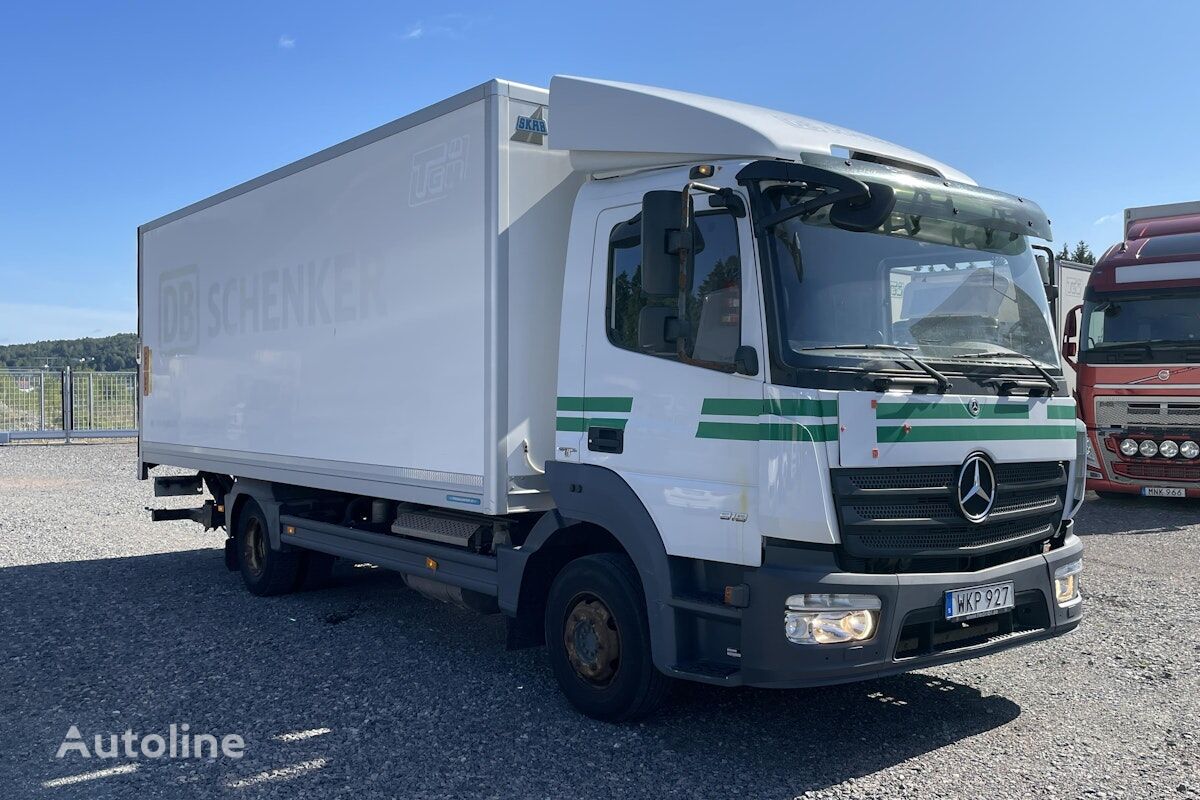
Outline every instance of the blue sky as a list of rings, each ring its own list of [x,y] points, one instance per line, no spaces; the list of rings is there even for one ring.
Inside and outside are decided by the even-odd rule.
[[[557,72],[661,85],[764,105],[847,126],[914,148],[962,169],[981,183],[1040,201],[1054,222],[1056,244],[1085,238],[1098,252],[1120,237],[1120,210],[1127,206],[1200,199],[1198,4],[1100,2],[668,3],[632,2],[522,4],[507,10],[499,3],[207,2],[10,3],[0,20],[0,344],[135,330],[135,226],[495,76],[543,86]]]

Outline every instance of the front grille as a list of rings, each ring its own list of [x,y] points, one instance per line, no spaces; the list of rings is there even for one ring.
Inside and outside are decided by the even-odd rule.
[[[1064,462],[1026,462],[995,465],[996,499],[989,517],[982,523],[972,523],[963,516],[957,505],[955,481],[960,467],[950,466],[882,469],[844,469],[832,471],[835,502],[841,530],[841,554],[847,566],[865,571],[913,571],[924,568],[933,571],[974,568],[993,564],[1002,553],[1014,560],[1042,550],[1042,546],[1056,535],[1064,506],[1067,472]]]
[[[1125,477],[1139,479],[1171,481],[1200,481],[1200,465],[1188,465],[1184,463],[1172,463],[1161,461],[1148,461],[1137,461],[1117,462],[1112,465],[1114,472]]]
[[[844,479],[855,488],[862,490],[917,489],[946,488],[953,482],[957,469],[953,467],[934,467],[917,470],[856,470],[847,472]]]
[[[1113,427],[1117,428],[1138,427],[1181,426],[1200,425],[1200,404],[1193,401],[1175,401],[1162,398],[1140,398],[1136,400],[1096,399],[1096,420],[1099,427]]]
[[[855,534],[854,538],[857,549],[872,551],[871,555],[891,555],[917,553],[943,555],[947,550],[958,551],[978,551],[982,549],[1024,541],[1049,539],[1053,535],[1056,526],[1045,523],[1028,524],[1020,520],[995,526],[972,525],[941,529],[921,528],[894,530],[883,529]]]

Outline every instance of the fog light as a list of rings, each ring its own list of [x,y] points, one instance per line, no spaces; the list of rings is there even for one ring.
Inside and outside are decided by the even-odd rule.
[[[844,594],[799,594],[787,597],[785,619],[785,634],[790,641],[800,644],[824,644],[865,641],[872,638],[877,628],[881,605],[879,597],[872,595]]]
[[[1155,456],[1158,452],[1158,446],[1153,440],[1145,440],[1140,443],[1139,450],[1142,456],[1149,457]]]
[[[1193,459],[1200,455],[1200,445],[1193,441],[1189,440],[1180,444],[1180,453],[1184,458]]]
[[[1054,575],[1054,585],[1056,601],[1060,607],[1065,607],[1073,604],[1080,599],[1080,578],[1082,570],[1082,558],[1056,568]]]
[[[1127,438],[1121,441],[1119,447],[1122,454],[1126,456],[1133,456],[1137,454],[1139,450],[1138,444],[1135,440]]]
[[[1159,454],[1167,458],[1173,458],[1178,454],[1180,449],[1178,444],[1171,440],[1164,440],[1159,446]]]

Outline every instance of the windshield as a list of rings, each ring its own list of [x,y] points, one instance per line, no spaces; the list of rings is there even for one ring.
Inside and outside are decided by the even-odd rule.
[[[827,206],[808,215],[793,217],[768,228],[768,249],[777,275],[778,299],[787,348],[798,353],[839,346],[874,344],[906,347],[923,359],[944,360],[1025,355],[1048,367],[1059,367],[1044,286],[1031,248],[1025,236],[930,216],[927,204],[921,214],[911,213],[899,196],[895,211],[880,228],[863,234],[832,227]],[[778,184],[762,190],[769,207],[776,210],[815,196],[790,184]],[[820,354],[856,357],[852,351],[843,350]]]
[[[1083,307],[1081,347],[1085,360],[1092,362],[1152,363],[1195,359],[1200,343],[1200,290],[1173,290],[1168,294],[1131,294],[1102,296],[1086,300]]]

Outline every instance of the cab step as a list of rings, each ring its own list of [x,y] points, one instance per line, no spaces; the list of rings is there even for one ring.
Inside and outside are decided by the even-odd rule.
[[[695,661],[675,665],[671,671],[672,677],[685,678],[709,684],[727,686],[739,686],[742,682],[740,669],[736,666],[705,661]]]

